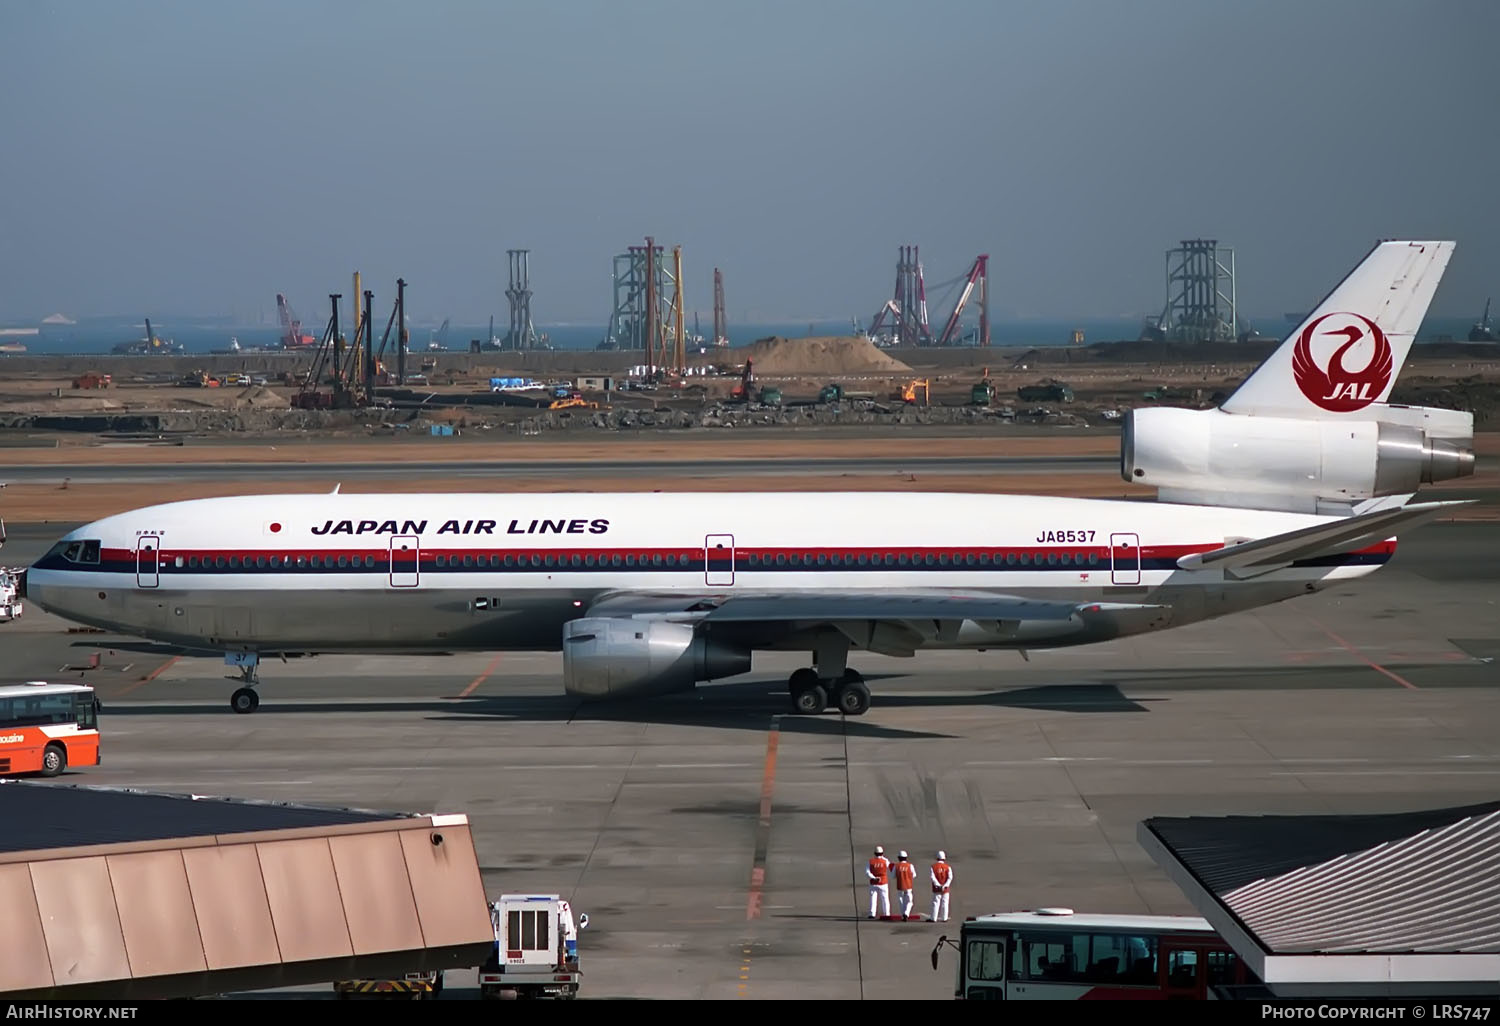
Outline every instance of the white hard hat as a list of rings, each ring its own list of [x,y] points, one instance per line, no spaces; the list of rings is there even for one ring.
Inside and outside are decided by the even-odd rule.
[[[874,850],[874,853],[878,855],[883,853],[884,850],[882,846],[877,845]]]
[[[908,858],[908,853],[904,850],[900,852],[898,857],[901,859],[905,859]]]
[[[940,861],[946,861],[946,853],[943,851],[937,851],[937,859]]]

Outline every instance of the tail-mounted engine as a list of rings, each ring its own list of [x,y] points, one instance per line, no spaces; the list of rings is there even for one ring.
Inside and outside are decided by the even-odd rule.
[[[1302,512],[1346,513],[1355,503],[1376,497],[1414,493],[1419,486],[1469,476],[1474,470],[1472,413],[1418,407],[1380,406],[1370,419],[1304,419],[1224,413],[1220,410],[1153,408],[1130,410],[1123,423],[1121,470],[1126,481],[1156,487],[1161,501]]]

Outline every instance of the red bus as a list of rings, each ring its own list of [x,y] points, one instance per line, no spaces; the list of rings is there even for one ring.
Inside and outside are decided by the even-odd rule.
[[[955,998],[966,1000],[1122,1000],[1207,999],[1211,988],[1252,986],[1260,982],[1206,920],[1194,917],[1076,914],[1072,910],[1052,908],[970,917],[961,926]],[[948,942],[945,936],[932,951],[932,964],[936,970],[940,948]]]
[[[57,776],[70,766],[90,766],[100,764],[99,705],[93,688],[85,684],[30,682],[0,686],[0,774],[38,773],[48,777]]]

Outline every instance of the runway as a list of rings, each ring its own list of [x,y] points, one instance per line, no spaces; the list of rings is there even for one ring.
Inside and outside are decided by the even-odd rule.
[[[926,474],[1035,474],[1095,472],[1118,475],[1119,459],[1092,456],[1002,457],[991,458],[925,456],[892,458],[787,458],[635,461],[629,460],[520,461],[486,460],[444,462],[308,462],[124,465],[98,464],[0,467],[0,482],[60,484],[66,481],[75,483],[304,480],[313,479],[334,481],[403,478],[481,478],[492,481],[514,475],[587,481],[591,477],[639,476],[643,478],[711,475],[764,476],[895,473],[921,471]]]
[[[263,666],[260,711],[247,717],[230,713],[224,666],[122,638],[78,633],[35,609],[0,630],[0,666],[8,677],[90,679],[103,699],[104,765],[67,774],[66,782],[392,810],[466,812],[473,821],[487,892],[560,892],[591,919],[581,941],[585,998],[951,998],[952,952],[933,973],[927,952],[967,914],[1055,904],[1098,913],[1192,913],[1184,898],[1135,843],[1136,823],[1153,815],[1398,811],[1492,800],[1500,786],[1500,559],[1500,524],[1431,524],[1404,538],[1391,565],[1372,577],[1282,605],[1143,638],[1048,653],[928,653],[909,660],[851,656],[870,681],[876,704],[864,718],[787,716],[784,677],[802,658],[757,655],[754,674],[680,695],[613,705],[582,706],[560,694],[558,656],[478,653],[441,658],[319,657]],[[908,850],[919,869],[918,912],[928,907],[920,882],[935,850],[945,848],[957,871],[950,924],[866,922],[862,866],[872,845]],[[56,524],[13,533],[2,560],[12,564],[62,531]],[[473,997],[471,976],[451,978],[443,1000]]]

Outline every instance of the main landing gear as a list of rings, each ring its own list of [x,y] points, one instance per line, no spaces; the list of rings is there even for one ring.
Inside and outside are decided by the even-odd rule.
[[[816,716],[828,708],[833,708],[847,716],[861,715],[868,711],[871,701],[871,694],[861,675],[856,671],[847,668],[837,680],[823,680],[814,668],[808,667],[794,671],[788,682],[794,713]]]
[[[232,694],[230,701],[231,709],[238,714],[251,714],[258,708],[260,700],[254,686],[258,681],[256,671],[258,664],[258,656],[254,653],[233,652],[225,654],[225,664],[239,669],[239,679],[245,684]]]

